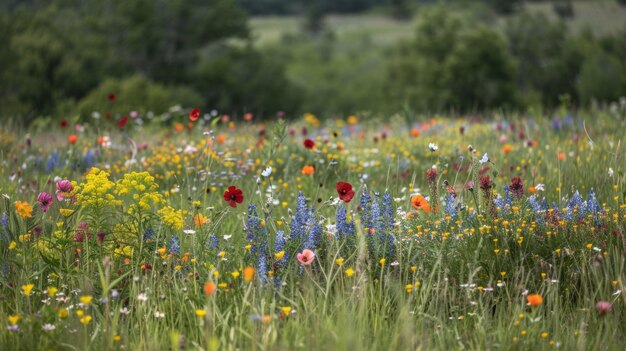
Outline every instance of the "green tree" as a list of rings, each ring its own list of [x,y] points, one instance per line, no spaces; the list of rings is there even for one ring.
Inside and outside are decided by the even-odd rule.
[[[491,5],[494,10],[499,13],[504,14],[511,14],[516,11],[517,7],[522,3],[522,0],[487,0],[488,4]]]
[[[482,110],[500,106],[513,105],[515,101],[515,91],[513,81],[515,70],[513,60],[508,51],[506,42],[500,34],[493,30],[483,27],[461,33],[457,40],[457,44],[447,58],[444,64],[444,80],[450,97],[448,104],[452,107],[466,111],[474,109]]]
[[[215,45],[202,51],[200,62],[193,69],[193,82],[197,92],[201,94],[205,99],[207,107],[216,108],[222,111],[230,111],[235,112],[252,111],[262,114],[273,114],[279,111],[294,112],[299,102],[300,92],[287,81],[284,71],[284,66],[250,47],[239,48],[223,45]]]
[[[118,52],[123,55],[127,64],[136,72],[140,72],[157,81],[180,83],[188,79],[189,70],[197,61],[198,50],[212,43],[231,38],[248,38],[249,32],[245,15],[233,0],[139,0],[135,1],[115,0],[116,16],[114,20],[118,29],[112,39],[116,43]]]
[[[414,41],[400,43],[392,52],[387,71],[387,86],[386,90],[392,104],[399,106],[406,100],[418,108],[436,110],[442,108],[446,101],[449,101],[448,90],[443,79],[445,67],[444,63],[457,43],[463,24],[459,17],[451,14],[442,8],[437,8],[424,12],[419,18]]]
[[[518,69],[515,82],[520,91],[523,102],[528,104],[541,103],[553,106],[558,103],[558,96],[565,93],[575,96],[576,87],[575,79],[579,70],[578,65],[571,65],[570,59],[574,58],[580,60],[580,56],[569,46],[565,24],[561,23],[550,22],[546,16],[541,14],[523,14],[512,18],[508,21],[505,30],[510,51],[517,61]]]
[[[582,102],[587,103],[593,101],[608,102],[615,101],[619,98],[626,95],[626,67],[613,55],[602,50],[600,50],[591,55],[584,63],[580,75],[578,89]]]

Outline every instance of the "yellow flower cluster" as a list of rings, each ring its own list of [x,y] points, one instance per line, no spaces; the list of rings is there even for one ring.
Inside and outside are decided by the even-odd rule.
[[[77,196],[77,203],[86,207],[97,207],[95,208],[119,204],[112,193],[116,184],[109,179],[109,174],[106,172],[94,167],[89,172],[86,176],[86,181],[79,185],[80,191]]]
[[[150,210],[152,205],[156,206],[164,203],[165,201],[162,195],[158,191],[159,185],[155,182],[155,178],[147,172],[132,172],[124,175],[123,179],[118,180],[115,185],[115,189],[114,193],[119,196],[128,196],[132,197],[134,204],[129,211],[132,212],[137,208],[144,210]]]
[[[183,217],[183,211],[174,209],[170,206],[167,206],[158,211],[158,213],[164,223],[173,229],[177,230],[181,230],[184,224]]]

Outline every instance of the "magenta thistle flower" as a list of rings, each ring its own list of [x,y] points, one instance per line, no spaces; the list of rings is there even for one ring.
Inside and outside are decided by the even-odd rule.
[[[51,194],[50,194],[46,192],[41,192],[38,196],[37,200],[43,212],[47,212],[48,208],[53,204],[54,200]]]

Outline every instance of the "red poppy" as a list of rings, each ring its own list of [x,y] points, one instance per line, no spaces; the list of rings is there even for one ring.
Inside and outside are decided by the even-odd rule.
[[[354,190],[352,189],[352,185],[349,183],[341,181],[340,181],[336,183],[336,189],[341,200],[342,200],[347,203],[351,201],[355,194]]]
[[[125,116],[117,123],[118,128],[120,128],[124,127],[128,120],[128,118],[129,117]]]
[[[66,119],[62,119],[60,122],[61,129],[62,128],[67,128],[69,124],[67,120]]]
[[[114,102],[116,99],[116,95],[113,93],[109,93],[108,95],[108,99],[110,102]]]
[[[200,116],[200,110],[196,108],[195,108],[190,112],[189,117],[189,119],[192,121],[197,121]]]
[[[231,207],[236,208],[238,202],[240,204],[242,203],[244,198],[242,190],[237,188],[234,186],[230,186],[227,191],[224,192],[224,200],[228,202]]]
[[[308,149],[312,149],[314,148],[316,144],[315,141],[312,140],[308,138],[306,139],[305,139],[303,143],[304,147]]]

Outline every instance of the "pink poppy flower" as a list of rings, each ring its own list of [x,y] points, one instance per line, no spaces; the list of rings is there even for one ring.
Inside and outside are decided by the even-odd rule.
[[[314,261],[315,257],[315,256],[314,252],[308,249],[306,249],[299,253],[297,255],[297,259],[301,265],[305,266],[310,265]]]

